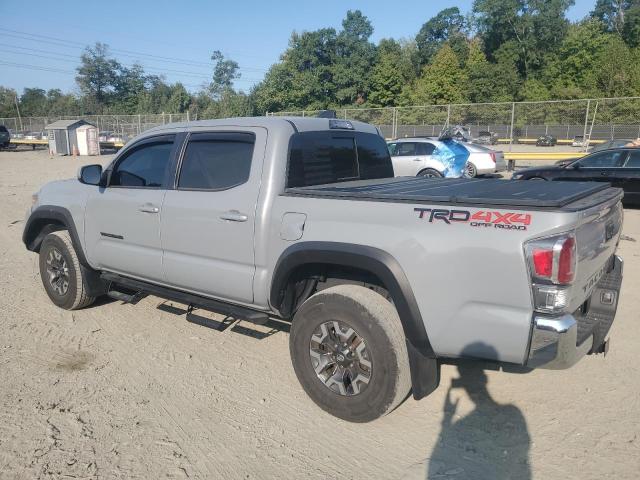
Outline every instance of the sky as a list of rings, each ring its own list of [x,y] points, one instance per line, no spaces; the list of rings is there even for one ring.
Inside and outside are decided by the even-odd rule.
[[[137,62],[143,65],[147,73],[163,75],[169,83],[180,81],[191,91],[197,91],[210,78],[212,71],[211,53],[216,49],[239,63],[241,76],[234,86],[246,91],[262,79],[267,70],[287,47],[291,32],[333,27],[339,30],[347,10],[360,9],[372,22],[374,29],[372,40],[377,43],[381,38],[413,38],[425,21],[446,7],[458,6],[463,14],[470,12],[473,0],[441,1],[410,0],[397,2],[387,0],[365,1],[343,0],[305,1],[251,0],[224,2],[197,0],[168,1],[162,0],[112,0],[105,2],[70,0],[56,2],[35,0],[27,2],[0,0],[0,85],[22,91],[24,87],[58,88],[66,92],[79,92],[74,78],[82,49],[98,41],[108,44],[114,57],[123,64],[130,65]],[[577,0],[567,15],[572,20],[582,19],[593,7],[595,0]]]

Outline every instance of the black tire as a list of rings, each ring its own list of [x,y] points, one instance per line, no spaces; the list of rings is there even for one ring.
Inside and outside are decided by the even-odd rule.
[[[307,299],[297,312],[292,323],[290,338],[290,351],[294,370],[304,390],[319,407],[332,415],[351,422],[368,422],[387,414],[397,407],[407,396],[411,387],[410,371],[405,337],[399,317],[393,305],[378,293],[359,285],[339,285],[319,292]],[[339,325],[353,329],[356,334],[354,344],[360,337],[369,363],[369,380],[358,393],[347,395],[333,390],[320,379],[314,368],[312,353],[312,337],[316,339],[323,326],[338,320]],[[361,368],[361,364],[357,362],[357,369]]]
[[[440,172],[436,170],[431,168],[428,168],[421,171],[417,174],[418,177],[433,178],[442,178],[443,176]]]
[[[466,178],[473,178],[477,177],[478,174],[476,166],[471,162],[469,160],[464,167],[463,177]]]
[[[66,310],[73,310],[83,308],[94,302],[95,298],[87,295],[87,288],[79,260],[74,248],[68,231],[62,230],[48,234],[42,242],[39,255],[39,266],[41,279],[46,292],[53,303]],[[54,269],[57,276],[51,273]]]

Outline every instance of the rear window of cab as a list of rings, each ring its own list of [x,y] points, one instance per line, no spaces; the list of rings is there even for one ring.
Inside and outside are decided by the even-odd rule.
[[[289,161],[287,176],[287,188],[292,188],[359,180],[390,178],[394,176],[393,167],[386,143],[380,135],[360,132],[317,131],[296,133],[292,136],[290,144]]]

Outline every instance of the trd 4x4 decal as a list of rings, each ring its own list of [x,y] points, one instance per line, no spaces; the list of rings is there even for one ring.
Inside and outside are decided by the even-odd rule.
[[[414,212],[418,212],[418,218],[428,220],[429,224],[435,221],[441,221],[447,224],[459,222],[468,224],[473,227],[496,228],[512,230],[527,230],[527,226],[531,224],[532,215],[514,212],[486,211],[478,211],[472,214],[469,210],[440,209],[420,208],[414,208]]]

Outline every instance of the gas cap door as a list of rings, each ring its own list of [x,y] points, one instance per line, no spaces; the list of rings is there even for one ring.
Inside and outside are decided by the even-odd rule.
[[[307,218],[306,214],[293,212],[286,212],[283,216],[280,231],[280,238],[287,241],[292,241],[299,240],[303,235],[305,223]]]

